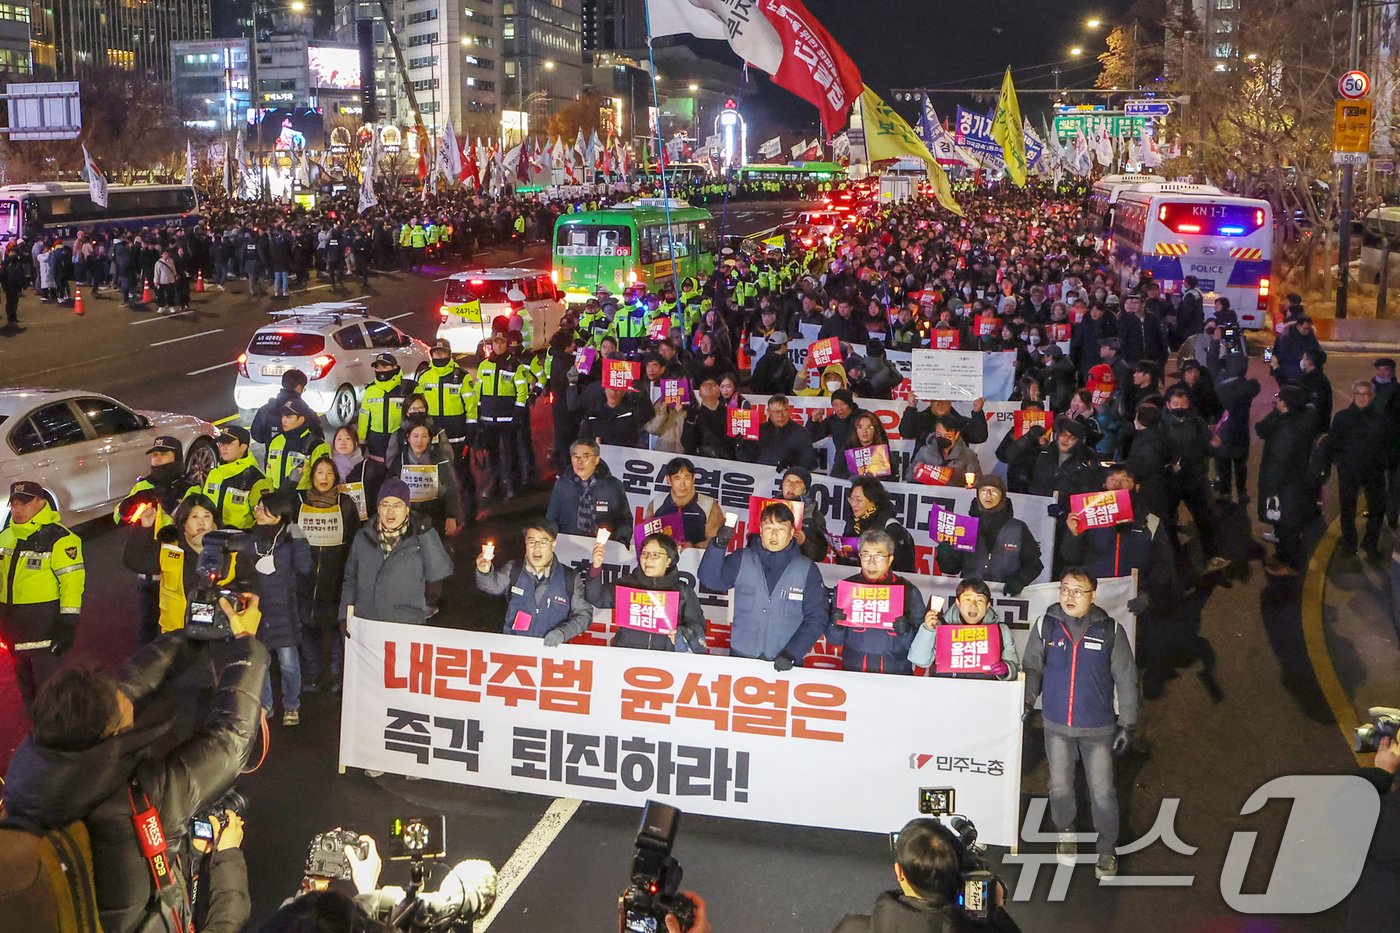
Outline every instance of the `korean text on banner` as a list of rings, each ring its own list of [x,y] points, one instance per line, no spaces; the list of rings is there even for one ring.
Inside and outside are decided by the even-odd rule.
[[[1048,430],[1050,426],[1051,413],[1043,410],[1027,409],[1019,409],[1013,413],[1014,429],[1014,439],[1021,439],[1031,428],[1039,426],[1044,429]]]
[[[640,376],[640,363],[623,360],[605,360],[604,365],[603,382],[604,388],[623,389],[630,389]]]
[[[922,399],[969,400],[983,396],[983,354],[975,351],[916,349],[912,352],[911,381],[914,394]]]
[[[847,466],[852,475],[861,476],[886,477],[891,475],[891,464],[889,445],[880,444],[866,447],[848,448],[844,453]]]
[[[839,341],[835,338],[827,338],[812,343],[808,349],[808,367],[818,369],[834,363],[842,362],[842,353]]]
[[[598,355],[598,351],[594,348],[590,347],[583,347],[576,351],[575,358],[575,368],[581,374],[586,375],[591,372]]]
[[[677,512],[664,515],[657,516],[636,523],[634,531],[634,544],[637,551],[641,550],[642,542],[650,535],[659,533],[667,535],[677,541],[684,540],[683,521],[682,516]]]
[[[538,640],[509,635],[373,622],[351,617],[347,642],[339,764],[456,783],[640,807],[650,798],[669,799],[688,813],[880,833],[905,822],[919,786],[957,781],[959,809],[976,823],[982,842],[1009,846],[1017,842],[1024,686],[1014,682],[879,676],[835,670],[796,669],[780,674],[750,660],[570,644],[564,649],[544,649]],[[891,709],[957,709],[959,715],[926,717],[915,731]],[[830,786],[881,788],[878,794],[829,794]]]
[[[935,632],[935,671],[939,674],[990,674],[992,667],[1001,660],[1001,639],[999,626],[985,625],[940,625]]]
[[[303,503],[297,514],[296,524],[301,528],[309,546],[316,547],[338,546],[345,543],[344,516],[338,504],[327,508],[317,508]]]
[[[739,439],[757,440],[762,421],[762,413],[765,409],[753,408],[730,408],[728,412],[728,418],[727,433],[729,437]]]
[[[438,498],[438,464],[403,464],[400,477],[409,489],[412,503],[416,504],[433,501]]]
[[[955,470],[952,466],[937,466],[930,464],[920,463],[914,465],[911,476],[914,482],[925,485],[940,486],[947,486],[953,482]]]
[[[904,614],[905,589],[902,585],[874,584],[845,580],[841,580],[836,585],[836,605],[845,615],[838,623],[847,627],[893,629],[895,621]]]
[[[772,504],[780,504],[788,508],[793,515],[795,527],[801,528],[805,505],[801,500],[793,501],[781,498],[774,498],[755,496],[751,496],[748,514],[748,528],[750,533],[758,531],[760,524],[760,516],[763,510]]]
[[[680,609],[680,593],[676,591],[659,591],[617,586],[614,613],[614,623],[616,627],[654,634],[671,634],[675,632],[678,624]]]
[[[930,524],[935,543],[947,543],[957,551],[973,552],[976,546],[979,518],[961,515],[935,504],[932,512]]]
[[[1107,527],[1120,523],[1132,521],[1134,517],[1130,493],[1123,489],[1116,489],[1083,494],[1075,494],[1070,496],[1070,512],[1080,516],[1083,529]]]
[[[674,379],[661,379],[661,390],[662,400],[665,404],[678,406],[689,404],[692,398],[691,384],[689,378],[678,378]]]

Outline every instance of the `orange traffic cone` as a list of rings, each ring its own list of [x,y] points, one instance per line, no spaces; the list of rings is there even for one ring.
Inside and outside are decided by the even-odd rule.
[[[198,293],[203,293],[206,289],[204,278],[201,270],[199,270],[194,287],[194,291]]]
[[[74,310],[74,314],[82,317],[85,313],[84,301],[80,288],[75,287]]]
[[[145,282],[141,300],[143,304],[148,304],[155,300],[154,293],[149,278]]]

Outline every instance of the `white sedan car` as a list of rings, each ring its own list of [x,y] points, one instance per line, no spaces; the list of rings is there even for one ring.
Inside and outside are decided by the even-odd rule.
[[[55,496],[64,523],[72,525],[110,514],[115,504],[125,497],[136,480],[150,470],[147,452],[157,436],[174,436],[184,445],[187,474],[192,482],[200,482],[218,460],[213,438],[220,432],[211,424],[190,415],[134,410],[100,393],[71,390],[0,388],[0,519],[8,515],[8,494],[11,483],[24,479],[39,482]]]

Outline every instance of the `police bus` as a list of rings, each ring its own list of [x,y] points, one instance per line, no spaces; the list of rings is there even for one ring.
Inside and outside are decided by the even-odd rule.
[[[552,277],[568,303],[584,302],[600,288],[617,295],[639,284],[653,291],[674,277],[677,282],[703,271],[714,271],[717,251],[717,229],[711,213],[679,199],[644,198],[598,210],[561,215],[555,227]]]
[[[1111,228],[1112,216],[1112,209],[1122,191],[1134,186],[1150,182],[1166,182],[1166,178],[1155,174],[1140,173],[1136,174],[1110,174],[1104,176],[1093,184],[1089,198],[1088,207],[1091,231],[1097,233],[1105,233]]]
[[[1257,329],[1263,325],[1271,281],[1273,217],[1270,203],[1264,200],[1220,194],[1217,189],[1190,192],[1149,189],[1166,186],[1151,184],[1122,191],[1114,208],[1110,247],[1111,261],[1125,289],[1146,273],[1161,284],[1164,294],[1182,291],[1185,275],[1196,275],[1208,318],[1213,314],[1212,304],[1217,297],[1227,298],[1244,326]]]
[[[786,164],[757,164],[740,166],[734,173],[736,180],[740,182],[753,181],[774,181],[799,183],[810,182],[817,183],[843,181],[846,177],[845,171],[837,162],[809,161]]]
[[[83,228],[106,227],[146,228],[173,225],[192,226],[200,220],[194,187],[179,185],[157,185],[109,186],[107,208],[92,202],[87,182],[43,182],[0,187],[0,244],[22,237],[32,241],[42,236],[72,237]]]

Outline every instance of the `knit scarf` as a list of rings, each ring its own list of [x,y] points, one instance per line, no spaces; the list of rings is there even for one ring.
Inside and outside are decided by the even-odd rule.
[[[403,523],[392,529],[388,528],[381,518],[377,524],[380,547],[384,554],[389,554],[404,535],[408,527],[408,518],[406,517]]]
[[[334,507],[338,504],[340,491],[335,487],[323,492],[316,489],[314,485],[306,490],[306,503],[315,508],[329,508]]]

